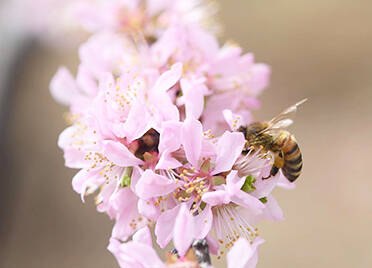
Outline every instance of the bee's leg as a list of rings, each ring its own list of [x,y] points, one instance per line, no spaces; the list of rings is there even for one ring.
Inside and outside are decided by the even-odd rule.
[[[274,162],[272,167],[270,171],[270,175],[267,177],[263,178],[263,180],[264,180],[276,175],[278,173],[279,169],[283,167],[284,165],[284,160],[283,155],[281,151],[277,151],[279,152],[274,152]]]
[[[266,147],[265,145],[270,143],[271,139],[269,136],[261,136],[249,141],[246,141],[245,146],[243,152],[243,154],[247,154],[250,151],[258,149],[266,149]]]

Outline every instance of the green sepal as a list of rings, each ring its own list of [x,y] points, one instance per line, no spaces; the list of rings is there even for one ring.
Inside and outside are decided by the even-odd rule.
[[[209,160],[205,160],[202,164],[201,163],[200,170],[205,173],[208,173],[211,168],[211,164]]]
[[[267,197],[263,197],[259,199],[261,202],[265,204],[266,202],[267,204]]]
[[[124,174],[120,183],[120,187],[129,187],[131,184],[131,177],[126,174]]]
[[[248,175],[246,178],[244,183],[242,187],[241,186],[241,190],[247,193],[249,193],[257,189],[256,188],[253,184],[254,184],[256,180],[253,175]]]
[[[206,206],[206,203],[205,202],[201,202],[199,208],[200,206],[201,211],[202,209],[203,211]]]
[[[212,179],[212,184],[215,186],[221,185],[226,183],[225,177],[221,176],[214,176],[210,179]]]
[[[121,186],[119,187],[129,187],[131,184],[131,177],[133,169],[132,167],[128,167],[124,172],[124,174],[121,180],[119,185]]]

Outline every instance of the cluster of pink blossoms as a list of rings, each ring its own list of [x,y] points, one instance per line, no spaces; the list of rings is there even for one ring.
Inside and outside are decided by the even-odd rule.
[[[270,72],[268,65],[255,63],[253,54],[242,54],[241,48],[231,44],[219,45],[214,35],[203,27],[200,18],[204,18],[202,1],[196,1],[198,9],[177,9],[188,1],[118,1],[79,1],[82,19],[93,34],[79,49],[80,63],[76,78],[64,67],[60,68],[51,82],[50,90],[56,100],[70,107],[68,121],[71,125],[61,133],[58,144],[63,150],[67,167],[80,169],[73,179],[73,189],[83,197],[96,192],[97,211],[106,213],[115,221],[109,247],[122,267],[185,267],[162,262],[153,250],[149,228],[154,230],[157,244],[164,249],[172,240],[181,261],[187,262],[190,247],[195,240],[206,239],[211,253],[221,256],[230,250],[228,257],[229,267],[255,267],[257,260],[257,248],[263,241],[254,225],[264,219],[278,221],[283,218],[282,212],[271,193],[276,186],[292,187],[280,173],[268,180],[263,180],[269,173],[271,166],[269,153],[245,152],[246,142],[243,134],[236,129],[251,122],[250,109],[259,108],[257,97],[268,84]]]
[[[130,32],[139,31],[150,35],[154,38],[159,36],[171,25],[176,21],[182,20],[183,23],[195,23],[214,32],[218,32],[220,28],[214,19],[213,15],[217,12],[217,4],[212,0],[122,0],[13,0],[9,0],[4,2],[2,17],[6,22],[31,33],[44,40],[52,41],[53,45],[80,40],[83,32],[94,33],[104,30],[115,31],[127,34]],[[66,36],[71,39],[66,41]]]

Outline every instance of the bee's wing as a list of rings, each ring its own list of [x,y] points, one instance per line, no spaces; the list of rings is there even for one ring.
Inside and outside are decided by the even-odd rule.
[[[288,118],[284,119],[283,119],[271,124],[269,124],[269,128],[272,129],[282,129],[286,128],[292,124],[293,122],[293,120]]]
[[[274,130],[287,128],[289,126],[293,123],[293,120],[289,117],[293,117],[297,110],[298,109],[296,108],[308,100],[304,99],[286,109],[268,122],[268,127],[264,130],[261,132],[266,132],[270,130]]]

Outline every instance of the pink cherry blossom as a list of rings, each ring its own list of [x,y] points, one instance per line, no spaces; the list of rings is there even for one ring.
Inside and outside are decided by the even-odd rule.
[[[190,212],[189,208],[184,204],[183,204],[180,209],[175,221],[174,232],[174,245],[177,250],[179,255],[182,257],[185,255],[191,244],[194,239],[194,230],[195,226],[194,222],[194,218]]]
[[[184,153],[184,159],[189,163],[182,165],[178,160],[179,166],[171,168],[163,175],[153,175],[154,181],[146,182],[148,177],[142,176],[137,185],[136,192],[140,197],[146,199],[167,196],[172,192],[180,204],[172,207],[158,216],[155,231],[159,245],[164,248],[177,233],[175,219],[181,207],[188,206],[192,212],[198,214],[193,219],[199,223],[193,237],[204,238],[219,219],[219,210],[235,210],[233,204],[240,206],[245,209],[249,215],[254,216],[261,215],[266,206],[256,197],[241,190],[245,178],[238,176],[238,170],[230,171],[240,157],[245,141],[241,133],[226,132],[214,144],[203,137],[202,125],[197,119],[189,118],[182,124],[169,123],[167,135],[173,136],[172,132],[180,134],[179,139],[172,139],[171,149],[176,152],[181,146]],[[254,239],[254,233],[247,232],[231,228],[244,235],[248,239]],[[254,229],[249,223],[238,217],[237,222],[246,228]],[[229,221],[232,216],[227,214],[222,220]],[[167,190],[162,185],[170,185],[172,190]],[[218,175],[229,170],[228,176]],[[232,234],[229,244],[238,234]],[[172,151],[167,151],[168,157],[172,158]],[[203,209],[198,208],[202,203],[207,204]],[[161,159],[164,153],[160,151]],[[154,204],[151,200],[146,203]],[[162,145],[162,137],[159,144]]]
[[[216,4],[201,0],[190,0],[186,1],[180,0],[148,0],[144,1],[136,0],[115,0],[111,1],[91,0],[11,0],[5,7],[2,16],[12,27],[22,31],[30,32],[42,40],[53,46],[57,46],[61,44],[68,45],[74,44],[82,40],[87,33],[82,30],[93,33],[106,31],[136,34],[142,33],[149,38],[155,38],[162,34],[169,26],[176,22],[181,22],[187,24],[192,23],[214,32],[218,31],[219,27],[214,17],[217,9]]]
[[[253,54],[241,55],[242,51],[238,46],[226,45],[220,49],[216,37],[194,25],[187,25],[177,24],[168,29],[150,49],[155,56],[154,61],[159,65],[165,65],[169,62],[182,62],[184,65],[184,77],[181,81],[180,88],[183,94],[176,102],[180,105],[185,105],[187,116],[193,115],[196,118],[202,117],[203,124],[206,128],[219,133],[226,128],[222,114],[223,110],[227,109],[244,114],[248,124],[251,116],[247,109],[256,109],[259,105],[257,97],[268,84],[270,73],[270,68],[264,64],[255,64]]]
[[[205,193],[202,197],[202,201],[213,206],[224,204],[228,204],[228,203],[232,202],[240,206],[251,210],[255,214],[259,214],[263,210],[265,206],[256,198],[248,194],[241,189],[244,183],[245,179],[238,176],[238,171],[233,170],[229,174],[226,178],[226,184],[224,189],[217,190],[213,192],[209,192]]]

